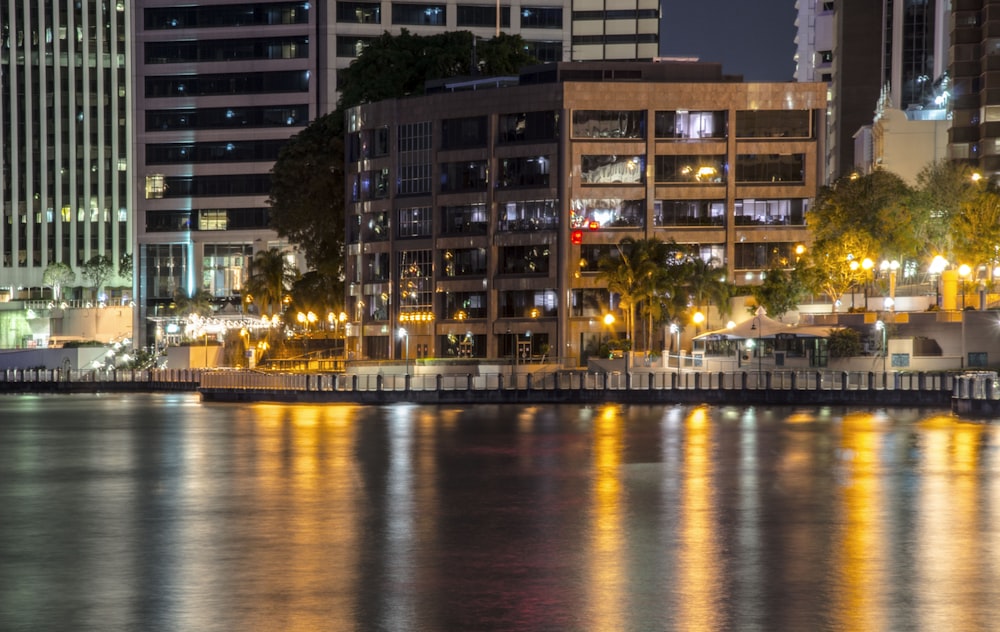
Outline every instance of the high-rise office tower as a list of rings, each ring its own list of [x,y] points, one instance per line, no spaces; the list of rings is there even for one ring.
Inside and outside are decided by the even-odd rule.
[[[41,297],[42,276],[49,263],[63,262],[78,272],[76,284],[87,285],[79,274],[82,265],[96,255],[106,255],[117,267],[123,256],[132,253],[131,174],[130,36],[128,16],[130,4],[124,0],[104,2],[72,0],[0,0],[0,186],[3,216],[0,225],[0,297]],[[106,285],[124,285],[130,281],[111,277]]]
[[[317,78],[316,11],[310,2],[265,1],[236,3],[216,1],[179,4],[168,0],[141,0],[135,3],[136,164],[138,309],[136,316],[136,337],[148,341],[155,335],[158,317],[169,315],[169,306],[179,292],[189,296],[203,289],[211,294],[219,311],[238,311],[251,257],[256,251],[285,246],[268,227],[269,172],[283,143],[329,107],[320,98]]]

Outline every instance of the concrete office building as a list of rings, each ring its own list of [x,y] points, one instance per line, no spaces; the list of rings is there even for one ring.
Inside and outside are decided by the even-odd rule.
[[[117,267],[122,258],[132,253],[131,110],[129,2],[0,0],[0,186],[3,220],[0,224],[0,300],[50,297],[42,288],[44,271],[50,263],[63,262],[78,272],[76,280],[66,284],[65,299],[94,300],[80,272],[82,265],[96,255],[106,255]],[[104,287],[128,286],[132,281],[111,276]],[[107,299],[128,301],[128,289]],[[3,339],[4,346],[22,342]],[[73,286],[85,286],[77,295]]]
[[[589,346],[608,332],[599,318],[613,306],[597,277],[597,261],[624,237],[674,239],[696,257],[723,264],[727,278],[743,284],[759,282],[760,272],[774,264],[793,266],[796,246],[808,242],[805,213],[822,180],[827,85],[820,83],[746,83],[723,75],[717,63],[609,63],[549,64],[524,70],[516,84],[490,87],[442,84],[425,96],[362,105],[347,112],[347,305],[351,320],[349,348],[359,358],[542,355],[581,362]]]
[[[310,2],[200,2],[180,4],[163,0],[140,0],[134,13],[136,109],[136,196],[138,304],[135,337],[147,343],[164,335],[157,330],[177,292],[189,296],[202,289],[212,294],[221,313],[238,313],[253,253],[272,247],[286,247],[268,227],[269,172],[284,142],[330,106],[320,96],[315,38],[318,17]]]

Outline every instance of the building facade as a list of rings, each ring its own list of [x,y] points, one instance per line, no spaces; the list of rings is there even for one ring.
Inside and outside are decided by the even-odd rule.
[[[96,255],[106,256],[118,271],[120,262],[132,254],[131,111],[130,2],[107,2],[0,0],[0,185],[3,219],[0,223],[0,298],[48,298],[42,288],[44,271],[51,263],[64,263],[74,270],[77,279],[66,284],[65,298],[100,299],[84,289],[75,297],[71,287],[88,285],[80,273],[82,265]],[[123,279],[114,273],[104,287],[126,286],[116,298],[129,301],[131,281],[126,271]]]
[[[577,363],[607,330],[600,317],[616,306],[597,276],[597,261],[625,237],[672,239],[703,260],[723,265],[727,279],[741,284],[758,283],[762,271],[776,264],[793,267],[796,247],[808,241],[805,213],[822,180],[826,85],[819,83],[744,83],[724,79],[719,64],[681,63],[551,64],[524,70],[517,85],[475,90],[442,89],[430,95],[363,105],[347,112],[347,305],[351,320],[349,349],[358,358],[547,356]]]
[[[268,226],[270,171],[284,143],[330,106],[320,98],[316,47],[317,13],[308,2],[194,2],[181,5],[163,0],[137,1],[134,15],[136,110],[136,175],[135,179],[138,295],[135,326],[138,338],[148,342],[163,337],[158,328],[178,292],[190,296],[202,290],[210,293],[220,314],[240,314],[244,286],[255,251],[287,247]]]

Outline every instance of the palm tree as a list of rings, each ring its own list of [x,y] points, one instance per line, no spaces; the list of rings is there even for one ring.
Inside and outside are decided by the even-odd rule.
[[[619,303],[623,313],[627,340],[634,341],[636,313],[642,303],[652,304],[654,298],[660,293],[664,279],[666,258],[669,251],[666,243],[656,237],[638,240],[627,236],[617,244],[617,256],[602,257],[598,262],[598,278],[606,282],[609,292],[619,295]],[[654,312],[652,308],[643,313],[652,320]]]
[[[724,279],[724,270],[713,261],[707,261],[697,256],[689,258],[685,265],[686,269],[684,274],[689,294],[696,308],[700,311],[703,305],[716,305],[720,313],[724,316],[728,315],[731,295],[731,287]],[[707,312],[709,310],[705,310],[706,319],[705,324],[706,329],[710,329]]]
[[[176,315],[186,316],[194,314],[200,316],[208,316],[214,312],[212,301],[212,294],[204,288],[196,292],[190,297],[180,290],[175,294],[173,308]]]
[[[250,266],[250,274],[245,287],[262,311],[273,317],[275,305],[280,309],[285,295],[299,275],[298,270],[280,249],[272,247],[255,253]]]

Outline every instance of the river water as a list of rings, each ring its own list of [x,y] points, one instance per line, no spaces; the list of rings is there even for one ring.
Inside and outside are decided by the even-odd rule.
[[[1000,428],[984,420],[959,420],[945,410],[662,406],[391,406],[202,404],[196,394],[0,396],[0,629],[7,631],[422,631],[891,630],[992,630],[1000,619]]]

